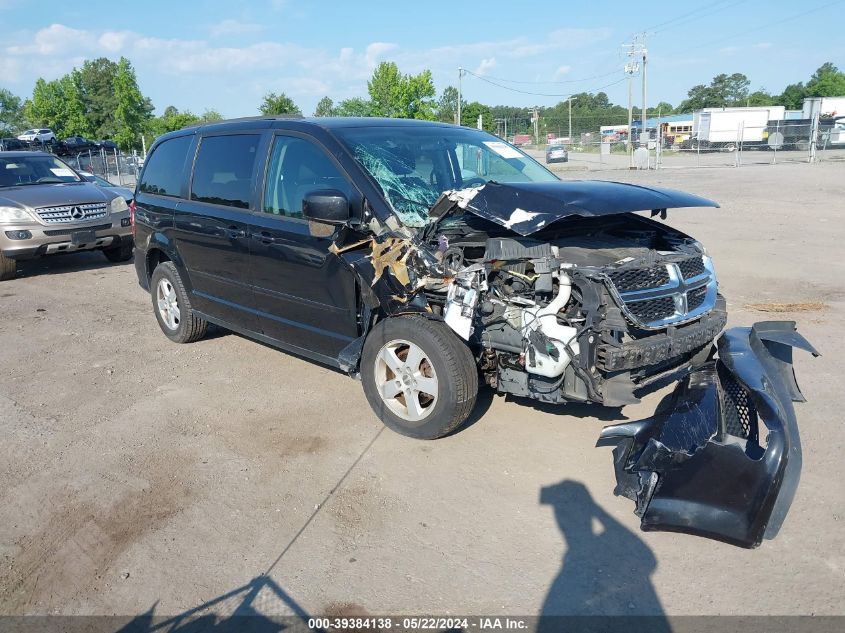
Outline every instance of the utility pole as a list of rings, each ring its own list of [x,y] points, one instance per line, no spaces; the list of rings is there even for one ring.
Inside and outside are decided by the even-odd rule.
[[[569,127],[568,134],[569,141],[568,143],[571,147],[572,143],[572,107],[571,109],[572,95],[567,99],[568,103],[568,112],[569,116],[568,127]]]
[[[457,119],[456,124],[460,126],[461,125],[462,103],[462,82],[463,68],[459,66],[458,71],[458,92],[457,115]]]
[[[645,34],[642,34],[641,39],[640,51],[642,56],[642,129],[641,142],[644,136],[646,151],[648,152],[648,142],[649,138],[646,127],[647,113],[647,50],[645,46]],[[647,157],[646,168],[649,168],[648,160],[650,155],[647,153]]]
[[[632,128],[633,120],[633,91],[632,82],[633,76],[639,71],[639,63],[634,59],[635,51],[635,44],[633,43],[623,45],[623,49],[627,49],[628,60],[624,67],[624,71],[627,76],[628,94],[628,130],[627,147],[629,158],[629,168],[634,169],[633,142],[633,132]]]

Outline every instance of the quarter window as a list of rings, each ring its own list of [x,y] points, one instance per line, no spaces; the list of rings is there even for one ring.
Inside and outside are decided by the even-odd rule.
[[[322,189],[337,189],[350,198],[352,191],[349,183],[325,152],[307,140],[295,137],[277,136],[274,143],[268,171],[268,178],[264,195],[263,212],[270,214],[298,218],[302,218],[302,201],[308,193]]]
[[[246,209],[250,206],[252,184],[260,136],[252,134],[206,137],[202,139],[195,165],[191,188],[191,200]]]
[[[192,136],[183,136],[166,140],[157,146],[148,158],[139,185],[139,190],[146,193],[178,197],[180,194],[182,174],[188,150],[192,141]]]

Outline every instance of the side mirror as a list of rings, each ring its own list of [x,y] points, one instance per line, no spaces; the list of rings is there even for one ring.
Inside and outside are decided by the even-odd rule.
[[[308,219],[329,224],[343,224],[350,220],[351,214],[349,201],[342,192],[332,189],[311,191],[303,197],[302,208],[303,216]]]

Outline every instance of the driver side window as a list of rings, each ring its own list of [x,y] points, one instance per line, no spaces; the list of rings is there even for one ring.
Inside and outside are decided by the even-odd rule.
[[[348,197],[352,197],[352,189],[348,182],[323,149],[302,138],[285,136],[277,136],[274,140],[265,189],[262,209],[264,213],[302,219],[302,201],[307,194],[320,189],[337,189]]]

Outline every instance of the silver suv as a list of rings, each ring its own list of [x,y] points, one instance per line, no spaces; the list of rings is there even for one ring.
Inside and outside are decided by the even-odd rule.
[[[86,181],[65,163],[47,152],[0,152],[0,281],[11,279],[16,275],[16,261],[45,255],[95,249],[102,250],[109,261],[118,262],[132,259],[133,241],[130,211],[125,199],[113,192]]]

